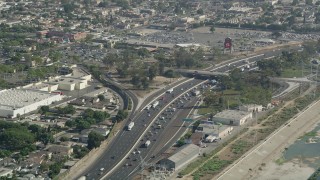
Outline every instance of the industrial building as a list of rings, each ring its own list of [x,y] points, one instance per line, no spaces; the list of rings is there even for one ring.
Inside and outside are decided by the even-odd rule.
[[[92,77],[91,74],[88,73],[78,68],[72,68],[73,71],[72,74],[69,74],[61,76],[52,77],[47,80],[40,82],[29,84],[20,88],[24,89],[37,90],[50,92],[58,90],[70,91],[83,89],[88,86],[88,81],[90,81]]]
[[[162,168],[166,168],[168,170],[173,170],[175,171],[181,169],[181,167],[182,167],[191,161],[199,156],[199,146],[197,146],[193,144],[188,144],[184,146],[173,155],[168,158],[160,160],[158,163]]]
[[[203,139],[206,139],[206,137],[211,136],[213,136],[217,138],[223,138],[228,135],[230,134],[233,129],[233,126],[219,124],[215,124],[211,121],[201,121],[201,122],[198,127],[197,126],[196,132],[202,132],[203,136]]]
[[[60,94],[52,94],[45,92],[33,90],[11,89],[7,90],[4,90],[0,91],[0,117],[9,117],[14,118],[16,117],[36,110],[41,106],[49,105],[56,101],[60,101],[62,98]]]
[[[262,105],[250,104],[246,105],[243,105],[239,107],[240,112],[241,111],[254,112],[258,112],[262,111],[263,107]]]
[[[252,112],[241,111],[235,110],[225,110],[223,111],[218,113],[211,119],[215,122],[218,122],[223,124],[228,125],[238,126],[244,124],[248,120],[252,118]]]

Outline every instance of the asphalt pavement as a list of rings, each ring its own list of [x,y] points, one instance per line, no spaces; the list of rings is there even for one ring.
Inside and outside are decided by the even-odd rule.
[[[157,152],[163,151],[167,148],[162,145],[172,145],[172,143],[164,142],[168,140],[176,141],[179,137],[173,138],[166,133],[169,131],[173,131],[168,119],[167,124],[169,129],[165,131],[161,129],[154,132],[152,132],[152,127],[151,120],[154,119],[164,106],[166,106],[173,100],[172,94],[178,96],[187,90],[193,88],[195,84],[203,82],[205,80],[194,79],[178,86],[174,90],[171,94],[165,94],[163,100],[159,100],[160,103],[158,107],[149,111],[145,110],[137,113],[132,119],[135,123],[135,125],[130,132],[125,129],[127,128],[123,128],[113,142],[109,146],[105,153],[96,161],[94,165],[85,171],[83,175],[87,175],[87,179],[100,179],[104,177],[103,179],[125,179],[131,176],[133,171],[133,167],[141,161],[140,157],[148,160],[149,157]],[[247,62],[252,63],[261,59],[278,55],[283,51],[281,49],[276,51],[267,52],[263,55],[250,58],[236,60],[227,64],[212,69],[212,71],[221,72],[226,72],[230,69],[245,65]],[[137,158],[131,159],[122,160],[129,153],[129,152],[139,139],[143,133],[150,125],[151,131],[150,135],[151,141],[151,145],[147,148],[143,149],[139,147],[140,154]],[[137,143],[143,144],[148,137],[143,137],[143,141]],[[171,119],[181,119],[179,113],[177,117]],[[158,96],[154,95],[149,98],[152,99]],[[174,114],[181,112],[177,110]],[[161,137],[161,141],[156,139]],[[100,171],[101,167],[105,170]],[[179,131],[184,132],[181,128]],[[181,118],[185,115],[181,114]],[[161,150],[159,150],[161,146],[163,147]],[[104,175],[108,173],[108,177]],[[179,124],[175,125],[179,127]],[[121,164],[118,163],[122,161]],[[110,170],[115,170],[114,172]],[[192,101],[188,103],[192,103]]]

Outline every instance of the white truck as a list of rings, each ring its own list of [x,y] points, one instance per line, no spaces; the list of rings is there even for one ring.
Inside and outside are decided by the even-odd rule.
[[[132,127],[133,129],[134,123],[135,122],[130,122],[127,127],[127,130],[130,131],[131,131]]]
[[[148,147],[150,144],[151,143],[150,140],[147,140],[144,145],[146,146],[144,147]]]
[[[200,93],[200,91],[198,90],[196,90],[191,93],[195,96],[198,96]]]
[[[211,143],[217,140],[217,137],[212,135],[208,135],[210,136],[206,137],[205,141]]]
[[[151,107],[151,105],[148,105],[144,108],[147,110],[149,110]]]
[[[169,89],[165,92],[169,93],[172,93],[173,92],[173,88]]]
[[[153,109],[154,108],[159,105],[159,101],[155,101],[152,105]]]

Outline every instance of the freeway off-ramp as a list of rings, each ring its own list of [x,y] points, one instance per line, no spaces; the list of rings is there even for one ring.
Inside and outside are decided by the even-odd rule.
[[[160,112],[162,108],[150,111],[150,118],[148,115],[147,111],[138,112],[132,120],[135,122],[134,128],[129,132],[124,129],[121,130],[112,142],[104,153],[94,164],[94,165],[85,170],[82,175],[87,175],[89,179],[99,179],[103,177],[103,174],[105,174],[118,164],[118,168],[113,172],[109,174],[103,179],[118,179],[117,174],[121,173],[122,176],[125,180],[128,176],[127,175],[131,173],[132,169],[130,168],[125,169],[121,168],[124,164],[119,164],[119,162],[122,161],[126,164],[124,158],[125,156],[137,141],[145,130],[147,126],[149,126],[152,119]],[[184,83],[175,88],[173,93],[177,96],[183,93],[187,89],[194,87],[194,85],[198,83],[203,82],[203,80],[194,79]],[[219,72],[225,72],[229,70],[231,65],[232,69],[233,68],[241,66],[246,62],[242,58],[241,60],[237,60],[233,63],[229,63],[215,68],[212,70]],[[161,132],[158,132],[156,137],[161,137],[161,142],[152,142],[153,144],[157,144],[158,148],[155,148],[158,150],[160,146],[168,143],[164,142],[170,139],[173,141],[179,137],[173,138],[165,136],[161,136],[165,131]],[[165,106],[172,101],[173,97],[170,97],[170,94],[166,94],[164,100],[160,102],[160,106],[164,107]],[[264,58],[270,57],[281,53],[281,51],[272,51],[264,54]],[[245,59],[250,63],[261,59],[260,55],[259,57]],[[145,159],[145,155],[149,152],[144,153],[144,155],[141,151],[141,157]],[[105,170],[103,172],[99,171],[102,166]],[[176,113],[186,113],[184,112],[178,111]],[[138,156],[136,161],[138,162],[139,156]],[[152,97],[155,99],[157,95]],[[182,117],[184,115],[178,115]],[[148,148],[149,150],[154,148]],[[152,153],[149,153],[149,157]],[[117,178],[112,178],[115,176]]]

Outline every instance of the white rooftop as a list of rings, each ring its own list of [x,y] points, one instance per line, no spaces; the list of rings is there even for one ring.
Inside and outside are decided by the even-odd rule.
[[[170,157],[168,159],[174,162],[178,162],[189,157],[191,154],[198,153],[199,149],[199,147],[193,144],[189,144],[185,146],[180,150],[176,153]]]
[[[200,44],[190,43],[186,43],[184,44],[176,44],[176,46],[183,47],[191,47],[195,46],[196,47],[200,47],[201,45]]]
[[[218,113],[213,117],[217,118],[221,118],[230,119],[237,120],[241,119],[251,113],[251,112],[242,111],[234,110],[225,110],[223,111]]]
[[[57,96],[59,94],[51,94],[46,92],[30,90],[14,89],[8,89],[10,90],[6,90],[0,91],[0,108],[3,109],[7,109],[20,108],[46,99],[53,96]]]

